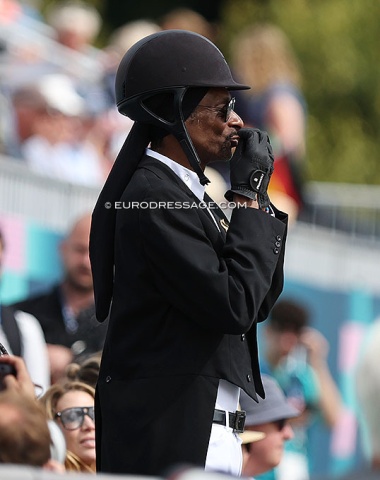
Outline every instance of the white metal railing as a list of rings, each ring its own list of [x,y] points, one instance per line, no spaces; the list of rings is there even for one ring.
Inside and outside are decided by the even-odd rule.
[[[306,200],[306,206],[305,210],[301,216],[301,221],[305,222],[315,227],[322,226],[329,229],[330,233],[343,232],[358,239],[362,238],[367,240],[376,242],[380,241],[380,186],[374,185],[363,185],[315,182],[311,182],[307,185],[305,194]]]
[[[73,216],[93,207],[101,187],[97,188],[78,185],[56,179],[47,178],[30,171],[23,161],[8,157],[0,157],[0,212],[20,215],[32,218],[47,226],[54,228],[63,229],[68,225]],[[327,183],[312,182],[307,185],[306,192],[307,206],[298,223],[304,223],[306,228],[316,228],[320,227],[330,235],[334,235],[340,232],[358,240],[374,242],[380,242],[380,186],[373,186]]]
[[[82,186],[63,181],[42,176],[30,171],[26,165],[20,160],[0,156],[0,214],[14,215],[34,220],[39,224],[58,231],[66,231],[73,219],[87,211],[92,210],[96,201],[100,188]]]
[[[307,186],[307,195],[312,202],[322,206],[330,206],[335,204],[340,207],[372,209],[370,210],[380,209],[380,185],[372,185],[320,182],[309,182]]]

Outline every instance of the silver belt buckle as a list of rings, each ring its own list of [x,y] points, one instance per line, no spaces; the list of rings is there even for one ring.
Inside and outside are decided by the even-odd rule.
[[[237,433],[243,433],[244,431],[245,422],[246,416],[246,412],[244,411],[236,411],[235,414],[235,420],[234,424],[233,431]]]

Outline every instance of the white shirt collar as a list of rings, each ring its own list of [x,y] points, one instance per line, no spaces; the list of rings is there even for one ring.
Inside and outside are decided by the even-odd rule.
[[[203,201],[205,191],[205,187],[199,182],[199,178],[197,174],[193,171],[181,165],[169,158],[157,152],[147,148],[145,154],[160,161],[166,165],[181,179],[200,201]]]

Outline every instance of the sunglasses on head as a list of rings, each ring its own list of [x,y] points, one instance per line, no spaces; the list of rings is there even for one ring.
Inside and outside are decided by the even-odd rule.
[[[68,430],[75,430],[81,428],[84,422],[85,415],[87,415],[90,419],[94,421],[94,407],[71,407],[73,408],[68,408],[56,413],[54,417],[60,419],[64,428]]]

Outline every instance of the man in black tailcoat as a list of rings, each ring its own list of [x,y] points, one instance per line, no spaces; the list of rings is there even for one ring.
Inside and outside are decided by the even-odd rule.
[[[238,411],[240,388],[253,398],[264,395],[257,356],[256,324],[266,318],[283,287],[283,264],[287,217],[270,203],[267,190],[273,168],[273,155],[267,133],[243,128],[243,120],[234,112],[233,90],[249,88],[234,81],[223,55],[209,40],[193,32],[169,30],[144,38],[126,53],[117,71],[116,90],[118,110],[135,122],[94,208],[90,244],[97,316],[99,321],[110,318],[96,394],[97,470],[104,472],[151,475],[163,475],[171,468],[183,464],[239,475],[242,461],[239,434],[243,428],[245,414]],[[205,195],[205,167],[217,160],[230,161],[231,187],[225,197],[234,207],[229,225],[220,208]]]

